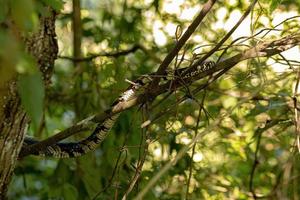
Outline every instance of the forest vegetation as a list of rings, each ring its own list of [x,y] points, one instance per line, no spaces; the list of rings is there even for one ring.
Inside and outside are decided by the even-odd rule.
[[[130,0],[25,0],[0,0],[0,199],[61,199],[65,200],[114,199],[162,199],[204,199],[208,200],[227,199],[300,199],[300,104],[298,100],[300,92],[300,30],[300,1],[288,0]]]

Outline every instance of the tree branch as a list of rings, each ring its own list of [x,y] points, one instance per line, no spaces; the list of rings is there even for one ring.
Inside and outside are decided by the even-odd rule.
[[[259,161],[258,156],[260,143],[263,132],[264,132],[273,127],[277,125],[281,120],[277,119],[275,119],[271,121],[267,121],[264,128],[259,128],[255,131],[254,136],[257,136],[257,142],[255,151],[254,160],[251,171],[250,175],[249,188],[250,191],[254,199],[258,199],[259,198],[256,193],[254,187],[254,182],[253,184],[256,167],[259,165]]]
[[[249,14],[254,7],[257,2],[257,0],[254,0],[243,15],[230,31],[226,34],[222,40],[212,49],[200,59],[192,65],[196,66],[201,64],[208,58],[224,44],[225,42],[232,34],[244,20]]]
[[[133,53],[139,49],[145,49],[140,46],[142,45],[137,44],[128,49],[114,52],[106,52],[97,54],[93,54],[90,56],[82,58],[77,58],[65,56],[58,56],[58,58],[63,59],[72,60],[70,61],[77,62],[85,62],[90,61],[98,57],[112,57],[116,58],[122,56],[132,53]]]
[[[193,21],[186,31],[178,41],[175,46],[171,51],[165,58],[161,63],[156,73],[156,75],[158,75],[151,84],[149,88],[150,91],[157,87],[158,84],[160,79],[159,78],[161,74],[162,76],[165,72],[167,68],[177,54],[187,41],[191,35],[195,32],[196,29],[210,10],[216,1],[217,0],[208,0],[207,3],[204,4],[202,9],[199,14]]]
[[[227,71],[241,61],[253,58],[262,57],[269,57],[287,50],[295,46],[300,44],[300,34],[292,34],[277,40],[262,42],[259,43],[255,46],[236,55],[232,57],[217,63],[215,67],[189,79],[185,80],[185,84],[190,83],[208,76],[218,71],[223,70]],[[182,85],[182,80],[179,78],[176,79],[158,87],[157,93],[154,95],[156,96],[170,89],[176,89]],[[142,99],[146,97],[145,93]],[[190,67],[195,67],[194,65]],[[171,84],[172,81],[172,86]]]
[[[221,70],[214,80],[215,80],[238,63],[244,60],[259,57],[269,57],[282,52],[295,46],[300,44],[300,34],[292,34],[277,40],[268,41],[259,43],[255,46],[238,54],[227,59],[217,63],[215,67],[209,70],[205,71],[197,76],[185,80],[185,83],[192,83],[192,82],[203,78],[213,74]],[[134,106],[142,104],[150,100],[148,95],[147,97],[146,92],[137,97],[130,100],[130,102],[121,102],[114,106],[114,109],[101,114],[96,115],[88,118],[84,120],[84,124],[87,123],[94,122],[98,123],[111,116],[117,113],[122,112]],[[87,125],[83,126],[75,125],[58,134],[38,143],[34,144],[36,146],[28,147],[24,147],[23,151],[27,153],[21,155],[25,156],[30,154],[30,152],[35,151],[39,148],[39,150],[56,143],[68,137],[86,129],[85,129]],[[175,80],[170,81],[164,84],[159,86],[154,93],[155,97],[166,92],[170,90],[174,90],[182,86],[182,81],[181,77],[175,77]],[[207,86],[202,86],[204,87],[197,88],[198,92]],[[30,151],[27,149],[30,148]]]

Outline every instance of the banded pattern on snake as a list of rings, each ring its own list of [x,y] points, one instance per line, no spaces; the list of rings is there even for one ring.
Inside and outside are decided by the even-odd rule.
[[[91,135],[84,139],[78,142],[60,142],[56,144],[47,147],[43,150],[33,153],[35,155],[60,158],[76,157],[81,156],[91,151],[95,150],[100,143],[104,140],[112,127],[119,116],[119,113],[116,113],[106,119],[101,123],[99,123]],[[138,96],[138,91],[145,89],[152,80],[151,75],[142,76],[134,82],[132,84],[126,91],[122,93],[118,99],[111,105],[113,109],[118,103],[125,102],[125,103],[133,98]],[[212,61],[208,61],[198,66],[194,69],[186,68],[178,69],[174,74],[179,76],[183,79],[185,79],[196,76],[208,70],[212,69],[216,64]],[[25,138],[24,143],[26,145],[31,145],[39,142],[30,138]]]

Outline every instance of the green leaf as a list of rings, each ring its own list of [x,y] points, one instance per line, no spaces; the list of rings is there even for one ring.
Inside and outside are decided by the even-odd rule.
[[[160,12],[159,8],[160,10],[160,0],[154,0],[152,3],[153,7],[154,5],[155,11],[159,13]]]
[[[78,195],[78,192],[76,188],[72,185],[68,183],[65,183],[63,187],[63,194],[64,200],[72,200],[77,199]]]
[[[43,2],[47,5],[51,6],[54,10],[59,11],[63,8],[63,6],[64,2],[61,0],[43,0]]]
[[[26,53],[22,52],[20,52],[19,55],[19,57],[15,67],[17,72],[20,74],[32,74],[37,73],[38,69],[37,70],[36,62],[32,56]]]
[[[0,9],[0,23],[2,23],[6,18],[9,11],[8,2],[5,0],[0,0],[0,6],[1,4]]]
[[[97,179],[94,178],[100,176],[100,172],[98,167],[97,166],[96,167],[94,162],[95,158],[94,154],[89,154],[87,155],[79,158],[80,168],[86,173],[82,173],[79,178],[81,179],[85,187],[87,193],[90,198],[94,197],[99,191],[99,188],[101,188],[101,182]]]
[[[270,6],[270,14],[272,12],[280,5],[282,0],[272,0]]]
[[[38,73],[20,75],[20,77],[18,83],[18,91],[20,95],[22,104],[24,108],[31,118],[33,125],[34,130],[38,130],[37,129],[41,120],[42,115],[43,111],[44,88],[42,77],[40,72],[36,72]]]
[[[24,1],[22,0],[12,0],[10,6],[11,4],[11,15],[13,19],[13,20],[20,29],[26,31],[31,31],[36,30],[36,29],[38,26],[38,18],[37,13],[36,13],[34,8],[35,6],[34,2],[31,0]]]

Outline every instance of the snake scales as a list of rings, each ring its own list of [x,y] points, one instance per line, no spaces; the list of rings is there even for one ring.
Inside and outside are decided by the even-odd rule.
[[[103,141],[119,116],[119,113],[116,113],[105,119],[102,123],[99,123],[90,136],[78,142],[60,142],[47,147],[39,151],[32,153],[35,155],[60,158],[77,157],[87,153],[87,152],[95,150],[98,145]],[[139,78],[124,92],[120,95],[118,99],[111,105],[112,110],[118,103],[125,103],[129,101],[133,98],[138,96],[139,91],[145,89],[152,80],[151,75],[146,75]],[[193,69],[188,68],[184,68],[172,71],[173,74],[167,76],[179,76],[182,80],[199,75],[199,74],[211,69],[216,65],[213,61],[207,61]],[[25,138],[24,142],[25,146],[34,144],[39,141],[29,138]]]

